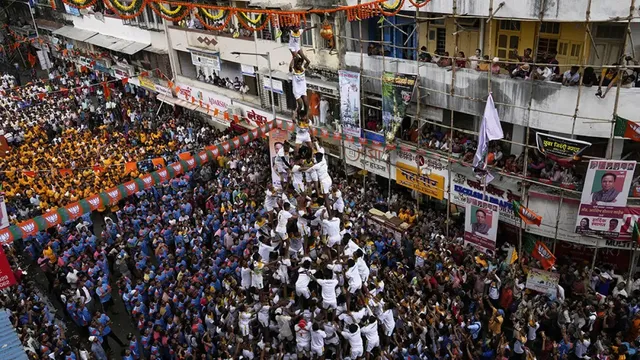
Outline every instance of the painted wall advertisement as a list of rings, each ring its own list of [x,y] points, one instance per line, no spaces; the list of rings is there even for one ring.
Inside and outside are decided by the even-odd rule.
[[[468,196],[465,211],[465,232],[464,239],[465,245],[469,244],[486,253],[489,252],[494,253],[496,246],[496,240],[498,225],[499,214],[498,205],[492,204],[488,202],[469,197]]]
[[[355,137],[360,137],[361,133],[360,122],[360,74],[358,73],[343,70],[339,70],[339,77],[340,99],[340,111],[343,133]]]
[[[272,182],[275,189],[282,189],[281,180],[277,168],[284,169],[285,167],[277,158],[278,151],[282,148],[284,143],[289,139],[289,133],[284,130],[275,128],[269,132],[269,139],[270,161],[272,177]]]
[[[377,146],[373,145],[369,146],[363,146],[357,143],[345,142],[345,157],[347,164],[387,178],[389,177],[389,164],[386,159],[388,154],[386,156],[382,146]],[[391,172],[392,179],[395,179],[395,172]]]
[[[177,97],[185,100],[198,106],[201,100],[204,108],[208,104],[212,112],[217,108],[221,112],[227,111],[227,110],[231,104],[231,99],[227,97],[204,90],[199,89],[183,83],[177,83],[176,85],[180,88],[179,94],[176,94]]]
[[[504,189],[492,184],[487,185],[486,193],[483,189],[482,183],[474,177],[468,177],[463,174],[457,173],[452,173],[453,177],[451,181],[450,194],[450,199],[452,203],[461,206],[466,206],[468,198],[474,198],[480,200],[484,200],[490,203],[497,205],[500,216],[500,221],[516,226],[520,226],[520,218],[513,213],[512,200],[520,201],[520,195],[510,189]]]
[[[615,237],[619,235],[627,203],[627,199],[633,178],[636,162],[632,161],[590,160],[586,175],[576,223],[576,233],[587,235],[593,235],[605,237]]]

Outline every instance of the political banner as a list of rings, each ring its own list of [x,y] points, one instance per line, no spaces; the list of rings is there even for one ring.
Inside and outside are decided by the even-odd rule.
[[[289,133],[284,130],[276,128],[269,132],[269,139],[270,161],[272,177],[272,181],[274,188],[281,189],[282,187],[279,169],[281,173],[285,172],[286,168],[281,159],[278,158],[278,153],[284,153],[284,145],[289,138]],[[286,158],[287,158],[289,154],[284,154]]]
[[[526,288],[546,294],[554,297],[557,293],[557,286],[559,282],[560,276],[559,274],[546,271],[534,268],[530,268],[525,285]]]
[[[555,160],[554,158],[564,159],[576,161],[580,159],[583,152],[591,146],[591,143],[583,141],[541,133],[536,133],[536,140],[538,149],[542,154]]]
[[[554,266],[556,261],[556,258],[552,252],[548,249],[544,243],[537,241],[534,246],[532,253],[531,253],[533,257],[539,261],[544,269],[548,270]]]
[[[443,200],[445,188],[445,178],[437,174],[422,175],[416,167],[412,167],[401,163],[396,163],[396,183],[439,200]]]
[[[382,78],[382,108],[383,126],[385,133],[385,140],[389,143],[393,141],[398,130],[406,113],[406,110],[411,101],[417,79],[417,75],[412,75],[384,72]]]
[[[482,251],[486,253],[494,253],[496,246],[496,240],[499,216],[499,209],[498,205],[470,197],[467,197],[467,202],[465,210],[465,232],[464,239],[465,245],[470,244]]]
[[[619,235],[623,220],[630,188],[636,163],[635,161],[595,160],[591,160],[586,174],[576,224],[576,233],[587,235],[593,235],[612,238]]]
[[[8,260],[4,251],[4,247],[0,245],[0,291],[13,285],[16,284],[16,280]]]
[[[0,229],[3,229],[9,226],[9,218],[7,212],[5,199],[4,194],[3,192],[1,195],[0,193]]]
[[[361,106],[360,101],[360,75],[359,73],[342,70],[339,70],[340,105],[340,112],[343,134],[355,137],[361,137],[360,118],[360,110]]]

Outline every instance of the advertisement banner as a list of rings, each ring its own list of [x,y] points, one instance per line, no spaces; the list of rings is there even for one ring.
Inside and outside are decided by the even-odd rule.
[[[277,170],[279,168],[283,169],[281,168],[285,165],[278,163],[281,161],[277,159],[278,151],[283,147],[285,142],[289,139],[289,134],[287,131],[280,129],[274,129],[269,132],[270,165],[271,165],[272,183],[277,190],[282,188],[281,180]]]
[[[353,72],[343,70],[339,70],[340,105],[340,109],[341,121],[343,129],[343,134],[355,137],[361,137],[360,118],[360,74]]]
[[[551,157],[571,159],[579,159],[582,153],[591,146],[591,143],[583,141],[551,135],[549,134],[537,133],[536,138],[537,146],[539,151],[546,156],[552,155]]]
[[[396,183],[439,200],[444,200],[445,180],[442,176],[435,174],[425,175],[419,174],[417,168],[397,163],[396,166]]]
[[[0,194],[0,229],[3,229],[9,226],[9,218],[7,212],[5,199],[4,194]]]
[[[636,163],[636,161],[590,160],[585,178],[576,225],[576,233],[587,235],[595,235],[605,237],[617,237],[620,232],[626,207],[628,194],[631,184]]]
[[[560,276],[559,274],[533,268],[532,267],[529,271],[526,282],[525,287],[529,289],[543,293],[548,295],[553,296],[557,294],[557,286],[559,282]]]
[[[202,106],[206,108],[207,103],[212,112],[217,108],[221,112],[227,111],[231,104],[231,99],[225,96],[220,95],[204,90],[199,89],[183,83],[176,83],[180,90],[176,97],[198,105],[201,100],[203,104]]]
[[[389,165],[386,158],[389,155],[385,155],[384,148],[381,146],[370,145],[372,146],[363,146],[359,144],[349,142],[345,142],[345,161],[350,165],[387,178],[389,177]],[[395,178],[395,172],[391,172],[392,179]]]
[[[464,243],[472,245],[481,251],[486,252],[495,252],[499,214],[498,205],[492,204],[488,202],[468,197],[465,212],[465,228]]]
[[[401,124],[411,100],[417,80],[417,76],[404,74],[385,72],[382,77],[382,108],[383,126],[385,133],[385,138],[388,143],[395,139],[395,135]]]
[[[501,188],[493,184],[488,184],[485,192],[481,182],[474,177],[468,177],[463,174],[457,173],[452,173],[452,178],[450,184],[450,200],[454,205],[465,206],[467,202],[467,198],[474,198],[480,200],[484,200],[490,203],[497,205],[500,215],[500,220],[509,224],[519,226],[520,222],[520,218],[514,212],[512,201],[520,201],[520,195],[515,192],[515,190]]]

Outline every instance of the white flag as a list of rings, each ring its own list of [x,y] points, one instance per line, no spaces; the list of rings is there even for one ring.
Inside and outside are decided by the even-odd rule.
[[[488,149],[489,141],[494,140],[502,139],[504,136],[497,110],[495,107],[493,99],[491,94],[489,94],[486,105],[483,117],[479,134],[477,150],[476,151],[473,162],[473,167],[479,170],[484,170],[486,167],[486,160]]]

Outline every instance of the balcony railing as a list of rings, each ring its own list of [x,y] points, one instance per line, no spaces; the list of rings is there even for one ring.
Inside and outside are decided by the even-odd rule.
[[[595,97],[597,87],[582,87],[577,116],[574,123],[574,115],[578,102],[579,86],[566,87],[559,83],[517,79],[513,79],[506,75],[491,75],[491,90],[502,121],[515,124],[554,132],[594,137],[609,138],[611,133],[614,106],[616,99],[615,91],[610,91],[605,99]],[[386,57],[378,56],[364,55],[363,74],[363,91],[379,95],[381,87],[380,79],[383,71],[413,74],[419,73],[420,98],[424,104],[482,117],[488,92],[488,73],[463,68],[456,69],[453,96],[451,96],[452,74],[451,68],[439,67],[435,64]],[[631,119],[638,119],[636,103],[640,100],[640,89],[632,88],[622,88],[620,94],[617,111],[617,115]],[[360,53],[346,52],[346,65],[351,70],[360,72]]]
[[[190,27],[186,24],[181,25],[170,25],[169,28],[188,31],[193,32],[200,32],[204,34],[219,36],[243,40],[254,41],[255,39],[253,32],[247,30],[241,27],[239,29],[231,28],[231,27],[223,30],[217,31],[208,30],[201,25],[196,27]]]

